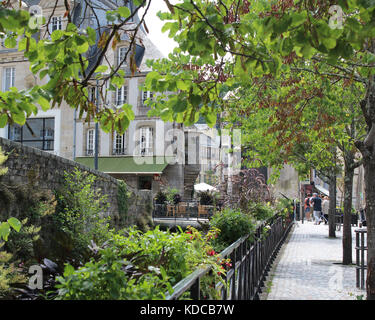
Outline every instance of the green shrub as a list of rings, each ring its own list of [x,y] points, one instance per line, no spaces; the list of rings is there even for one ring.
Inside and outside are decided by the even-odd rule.
[[[119,180],[118,193],[118,211],[120,218],[120,226],[125,226],[127,219],[129,203],[130,192],[128,190],[127,186],[125,182],[121,180]]]
[[[12,260],[12,254],[0,250],[0,299],[12,299],[14,296],[11,286],[14,284],[19,284],[26,283],[27,279],[21,272],[14,264],[9,262]]]
[[[278,198],[276,202],[276,209],[275,207],[277,214],[278,214],[285,217],[291,212],[293,212],[293,206],[292,201],[284,198]]]
[[[9,239],[6,244],[7,251],[12,253],[15,260],[20,260],[29,264],[35,257],[34,246],[34,242],[39,239],[39,233],[42,227],[36,227],[28,222],[27,217],[21,221],[22,227],[19,232],[13,233],[10,234]]]
[[[166,193],[167,201],[170,204],[176,204],[175,201],[177,195],[179,195],[179,190],[174,188],[169,188]]]
[[[275,210],[268,204],[266,204],[258,202],[250,202],[248,206],[249,212],[258,221],[265,221],[269,219],[273,216],[275,215]]]
[[[167,292],[172,292],[172,286],[192,272],[200,266],[212,266],[214,271],[211,277],[205,280],[202,290],[206,295],[217,299],[217,294],[211,285],[213,281],[221,279],[218,273],[226,274],[222,268],[220,259],[208,243],[207,239],[196,230],[192,228],[187,232],[170,233],[169,231],[162,231],[157,228],[144,233],[132,227],[126,230],[125,234],[113,233],[106,246],[98,250],[97,256],[76,271],[72,266],[66,265],[63,277],[58,278],[59,299],[121,299],[125,300],[164,299]]]
[[[165,193],[161,191],[159,191],[156,196],[155,199],[155,203],[158,204],[165,204],[167,200],[167,197]]]
[[[102,195],[100,191],[93,188],[95,180],[95,176],[80,171],[76,169],[71,173],[65,173],[65,184],[57,193],[56,197],[57,201],[56,212],[53,216],[54,227],[58,233],[56,236],[58,250],[62,251],[64,256],[60,257],[60,261],[72,260],[79,261],[88,261],[90,254],[88,246],[92,239],[97,243],[101,244],[108,238],[110,217],[105,217],[105,209],[109,206],[106,201],[107,197]],[[62,246],[64,250],[60,250]]]
[[[228,208],[214,214],[210,221],[210,227],[219,229],[220,232],[217,238],[213,240],[213,244],[217,251],[220,251],[224,249],[228,246],[242,237],[253,233],[255,229],[255,221],[250,215],[243,213],[238,209],[228,209]]]

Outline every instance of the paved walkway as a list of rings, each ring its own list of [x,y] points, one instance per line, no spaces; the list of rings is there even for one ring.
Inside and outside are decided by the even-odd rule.
[[[261,296],[261,300],[356,300],[358,296],[365,295],[365,292],[356,288],[356,284],[355,265],[345,266],[341,264],[342,258],[342,231],[336,231],[336,239],[328,238],[328,225],[315,225],[311,222],[304,222],[306,223],[297,222],[293,228],[287,240],[282,247],[265,283],[266,287]],[[352,227],[353,239],[353,264],[355,264],[355,235],[354,231],[356,227]]]

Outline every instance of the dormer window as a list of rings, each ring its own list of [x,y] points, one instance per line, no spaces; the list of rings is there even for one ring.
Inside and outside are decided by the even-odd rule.
[[[57,30],[62,30],[62,18],[61,16],[55,17],[57,16],[53,17],[52,16],[51,23],[51,32],[53,32]]]
[[[122,66],[125,66],[126,65],[126,61],[124,61],[126,54],[128,50],[128,47],[124,47],[126,46],[123,47],[119,47],[118,50],[118,65],[122,64]]]

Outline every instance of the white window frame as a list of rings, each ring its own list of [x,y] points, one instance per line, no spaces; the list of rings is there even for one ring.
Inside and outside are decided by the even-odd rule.
[[[129,86],[125,85],[120,88],[117,88],[116,91],[116,100],[115,102],[116,106],[121,106],[126,103],[127,103],[128,99],[128,87]]]
[[[118,64],[119,66],[125,57],[126,52],[128,51],[128,47],[124,46],[122,46],[118,48]],[[121,66],[124,67],[125,67],[127,63],[125,60]]]
[[[116,155],[125,155],[126,153],[126,142],[127,136],[126,131],[123,135],[118,134],[115,130],[113,140],[113,154]]]
[[[9,91],[10,88],[15,86],[15,67],[5,67],[3,70],[3,91]],[[8,79],[8,71],[10,72],[9,77]],[[9,78],[9,84],[7,81]]]
[[[96,137],[95,133],[95,129],[88,129],[86,133],[87,134],[86,139],[86,155],[90,156],[95,154],[95,141]]]
[[[142,94],[141,99],[142,102],[142,106],[145,105],[146,100],[150,98],[151,99],[153,98],[154,94],[152,91],[142,91],[141,94]]]
[[[140,128],[140,152],[141,156],[153,156],[154,152],[154,132],[153,127],[149,126],[143,126],[141,127]]]
[[[63,20],[62,16],[54,16],[51,18],[50,27],[50,31],[51,33],[56,30],[62,30]]]

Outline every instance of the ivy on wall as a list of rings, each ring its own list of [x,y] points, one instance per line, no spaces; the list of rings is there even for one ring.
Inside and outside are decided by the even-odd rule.
[[[127,221],[129,205],[129,198],[130,192],[128,191],[126,183],[122,180],[119,180],[118,191],[118,211],[120,218],[120,223],[124,225]]]

